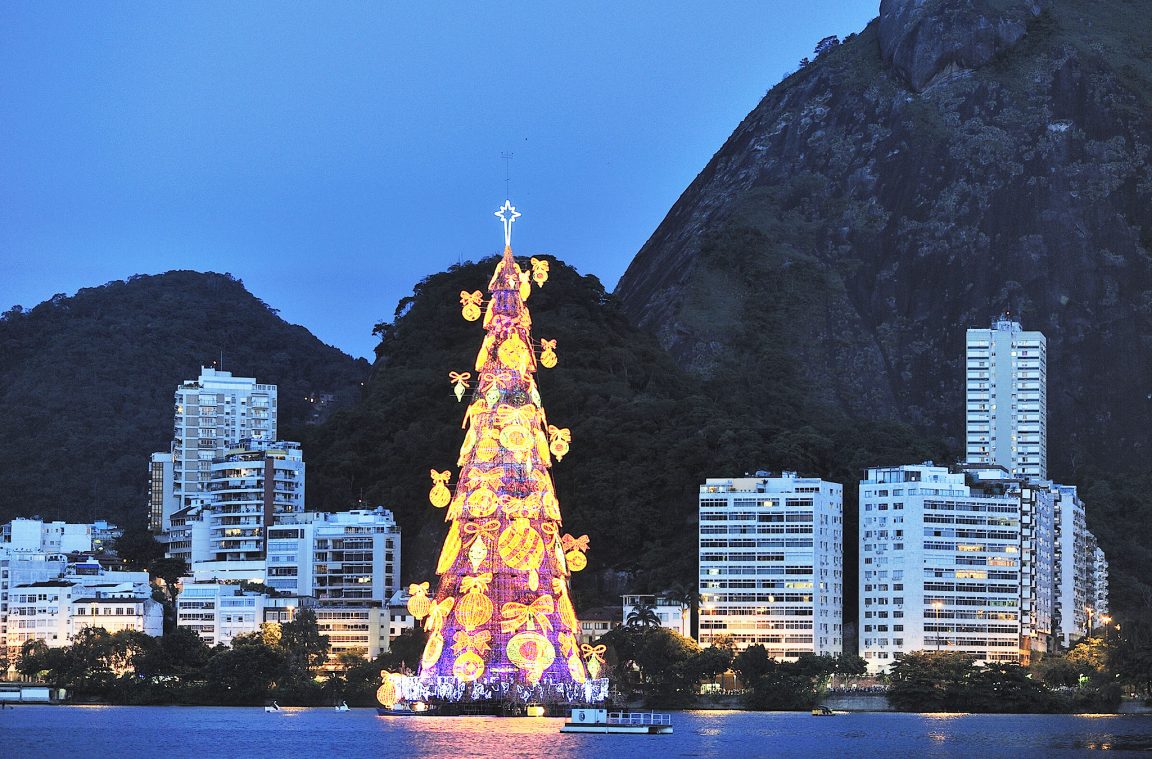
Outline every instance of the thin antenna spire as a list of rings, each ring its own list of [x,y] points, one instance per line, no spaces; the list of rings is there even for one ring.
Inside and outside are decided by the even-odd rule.
[[[505,180],[506,190],[505,195],[506,199],[510,198],[510,161],[514,158],[514,154],[510,152],[502,152],[501,156],[505,163]]]

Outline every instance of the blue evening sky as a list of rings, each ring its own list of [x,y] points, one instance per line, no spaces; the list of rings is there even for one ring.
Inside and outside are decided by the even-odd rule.
[[[511,198],[523,215],[516,223],[513,246],[518,255],[552,253],[612,287],[673,203],[757,101],[826,35],[858,32],[877,14],[878,0],[762,0],[758,2],[403,3],[385,2],[56,2],[4,0],[0,10],[0,310],[137,274],[189,269],[231,272],[284,316],[353,355],[371,356],[373,323],[391,318],[397,301],[420,279],[455,262],[500,251],[502,226],[492,215],[505,196],[503,152],[511,152]]]

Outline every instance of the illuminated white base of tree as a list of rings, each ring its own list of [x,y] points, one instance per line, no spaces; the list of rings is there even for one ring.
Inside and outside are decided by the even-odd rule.
[[[583,683],[542,681],[531,687],[511,680],[496,680],[467,683],[453,677],[420,678],[415,676],[394,678],[397,689],[397,695],[401,701],[426,701],[432,699],[451,702],[496,700],[523,703],[560,703],[583,704],[599,703],[605,700],[608,694],[609,682],[607,678],[588,680]]]

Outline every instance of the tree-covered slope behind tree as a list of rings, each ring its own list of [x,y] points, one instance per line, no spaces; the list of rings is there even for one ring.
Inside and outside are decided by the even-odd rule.
[[[688,373],[646,333],[632,327],[596,278],[582,275],[553,259],[551,279],[530,297],[534,339],[557,339],[559,365],[538,371],[538,384],[550,423],[572,429],[572,450],[553,467],[566,532],[590,535],[589,569],[576,575],[577,589],[585,599],[598,592],[611,598],[612,582],[593,584],[594,577],[634,576],[629,587],[662,590],[673,584],[693,585],[697,576],[697,489],[707,476],[740,476],[760,468],[795,469],[851,482],[862,465],[934,456],[941,451],[900,425],[856,423],[838,414],[810,415],[799,401],[794,378],[782,373],[759,375],[736,372],[704,381]],[[479,324],[466,322],[460,315],[459,293],[485,287],[496,261],[464,264],[423,280],[399,306],[394,323],[379,325],[378,358],[361,404],[310,430],[304,441],[309,464],[308,499],[314,507],[339,508],[356,499],[394,509],[404,533],[403,570],[406,580],[431,580],[444,531],[444,513],[428,504],[429,469],[454,471],[464,432],[460,425],[467,405],[455,399],[448,372],[471,372],[484,333]],[[854,576],[854,511],[850,510],[848,571]],[[756,398],[748,405],[732,406],[731,395]]]
[[[167,449],[172,437],[174,389],[223,356],[225,370],[279,386],[280,428],[282,437],[307,421],[314,407],[306,398],[322,392],[337,395],[336,405],[355,401],[368,366],[319,341],[303,327],[288,324],[230,275],[177,271],[155,276],[139,276],[80,291],[71,298],[61,294],[29,310],[12,308],[0,318],[0,520],[32,515],[77,521],[104,517],[126,525],[145,519],[149,453]]]

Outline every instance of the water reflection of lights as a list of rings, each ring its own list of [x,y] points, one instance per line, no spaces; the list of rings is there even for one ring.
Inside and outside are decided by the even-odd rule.
[[[449,732],[482,735],[490,737],[496,734],[503,736],[516,735],[558,735],[560,726],[565,722],[565,718],[533,717],[451,716],[426,716],[390,723],[391,726],[401,726],[406,730],[416,733],[420,732],[437,733]]]

